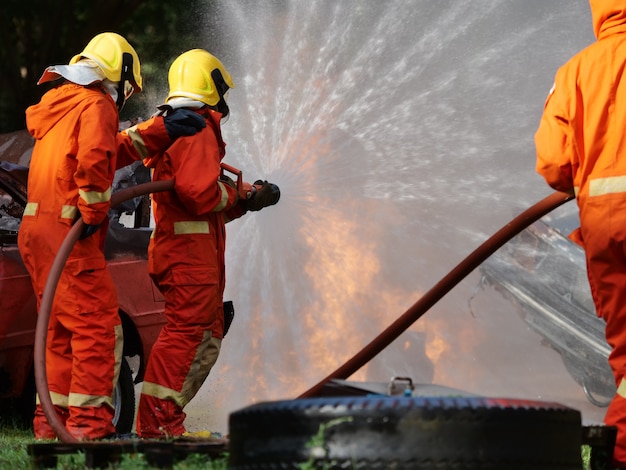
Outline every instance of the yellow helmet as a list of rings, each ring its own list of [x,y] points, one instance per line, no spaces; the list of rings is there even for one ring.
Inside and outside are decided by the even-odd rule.
[[[70,64],[76,63],[82,58],[86,58],[94,60],[100,67],[108,79],[114,82],[121,83],[120,90],[120,94],[123,89],[124,82],[127,81],[131,83],[135,92],[140,92],[142,88],[142,77],[140,71],[140,62],[137,54],[135,50],[124,37],[116,33],[106,32],[97,35],[90,41],[82,52],[76,55],[70,60]]]
[[[182,54],[176,58],[170,67],[168,76],[169,92],[166,102],[173,98],[182,97],[194,99],[216,108],[224,115],[228,115],[228,108],[225,103],[224,96],[229,89],[235,87],[230,74],[216,57],[203,49],[193,49]]]

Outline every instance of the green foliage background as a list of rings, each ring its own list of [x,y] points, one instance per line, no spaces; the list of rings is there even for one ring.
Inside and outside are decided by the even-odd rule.
[[[142,66],[144,92],[133,97],[122,111],[120,118],[146,117],[154,111],[154,105],[163,101],[167,93],[167,70],[172,60],[181,52],[198,47],[209,50],[217,55],[220,48],[219,37],[220,11],[212,0],[109,0],[103,3],[87,0],[1,0],[0,5],[0,62],[2,69],[0,76],[0,134],[25,128],[24,111],[30,105],[36,103],[48,87],[35,85],[44,70],[49,65],[68,63],[72,56],[80,52],[93,36],[104,31],[113,31],[125,36],[138,52]]]

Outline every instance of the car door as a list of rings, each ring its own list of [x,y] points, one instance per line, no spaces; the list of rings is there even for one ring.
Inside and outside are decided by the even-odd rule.
[[[22,262],[17,246],[17,235],[25,203],[25,187],[1,166],[0,171],[0,397],[15,397],[21,394],[32,368],[33,358],[33,343],[37,317],[36,302],[28,274]]]

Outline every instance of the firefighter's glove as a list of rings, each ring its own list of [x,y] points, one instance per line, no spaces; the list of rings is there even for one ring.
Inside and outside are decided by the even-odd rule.
[[[257,180],[254,184],[256,191],[254,191],[249,199],[239,201],[243,208],[249,211],[258,211],[266,207],[276,204],[280,198],[280,190],[277,185],[266,181]]]
[[[87,238],[96,233],[99,229],[101,225],[102,224],[89,225],[91,224],[84,224],[81,233],[79,237],[80,240]]]
[[[182,136],[189,136],[195,134],[206,126],[206,121],[202,116],[192,110],[184,108],[178,108],[164,116],[164,124],[169,137],[173,140]]]

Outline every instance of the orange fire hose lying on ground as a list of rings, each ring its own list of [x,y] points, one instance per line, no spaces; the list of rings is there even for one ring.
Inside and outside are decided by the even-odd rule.
[[[40,402],[48,422],[62,442],[78,442],[75,438],[69,433],[60,419],[51,400],[47,379],[45,356],[48,323],[55,292],[62,270],[69,255],[80,235],[84,224],[81,218],[73,226],[61,245],[53,263],[43,294],[35,331],[34,354],[35,383]],[[132,186],[113,194],[111,200],[111,207],[115,207],[126,200],[151,193],[170,190],[174,187],[173,181],[158,181]]]
[[[498,249],[508,241],[538,219],[575,197],[561,192],[555,192],[524,211],[492,236],[467,257],[443,278],[429,291],[400,317],[359,352],[345,363],[321,381],[300,395],[298,398],[307,398],[319,396],[325,384],[332,379],[346,379],[357,371],[385,348],[425,313],[449,291]]]

